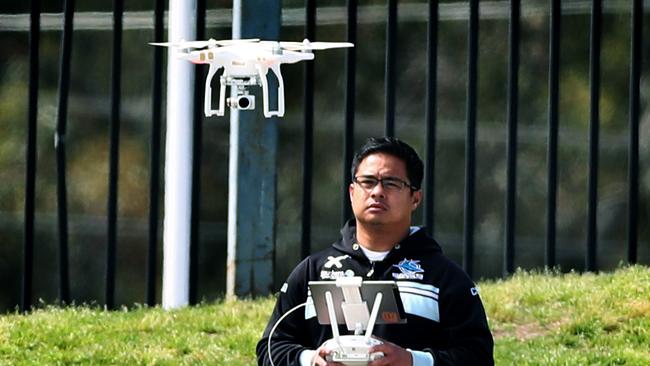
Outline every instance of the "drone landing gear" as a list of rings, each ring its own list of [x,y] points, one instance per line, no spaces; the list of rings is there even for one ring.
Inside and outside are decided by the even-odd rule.
[[[275,111],[269,111],[268,85],[268,81],[266,75],[269,69],[263,70],[260,65],[256,65],[260,78],[262,86],[263,94],[264,114],[266,118],[274,116],[283,117],[284,113],[284,84],[282,76],[280,70],[279,64],[270,67],[273,72],[276,76],[278,80],[278,92],[277,96],[278,104],[278,109]]]
[[[206,82],[204,96],[204,113],[207,118],[214,115],[220,116],[224,116],[224,99],[221,97],[225,95],[225,85],[222,81],[220,89],[220,97],[219,108],[216,110],[211,109],[212,96],[211,81],[216,72],[220,67],[214,67],[211,64],[206,78]]]
[[[283,117],[284,113],[284,84],[279,65],[271,66],[270,68],[276,76],[278,81],[277,110],[269,110],[268,81],[266,76],[269,68],[264,68],[258,65],[257,66],[258,75],[244,77],[220,76],[219,104],[218,109],[212,109],[212,93],[211,82],[216,72],[221,67],[214,67],[211,65],[206,79],[204,105],[204,113],[206,117],[224,115],[226,105],[234,109],[243,110],[251,110],[255,108],[255,97],[248,92],[248,87],[251,86],[261,85],[263,97],[264,115],[267,118],[275,116],[279,117]],[[236,91],[235,96],[226,98],[226,87],[229,86]]]

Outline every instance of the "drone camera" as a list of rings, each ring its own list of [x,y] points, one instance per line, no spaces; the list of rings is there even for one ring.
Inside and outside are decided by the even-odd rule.
[[[242,110],[251,110],[255,109],[255,97],[252,95],[239,95],[232,98],[228,98],[228,105],[232,108]]]

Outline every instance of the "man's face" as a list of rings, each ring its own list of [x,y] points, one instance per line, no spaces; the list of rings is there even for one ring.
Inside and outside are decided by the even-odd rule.
[[[413,192],[409,186],[404,186],[401,190],[387,187],[391,184],[377,184],[371,188],[352,182],[349,187],[349,193],[353,211],[357,222],[364,224],[381,225],[410,226],[411,214],[417,207],[421,200],[422,194],[421,190]],[[391,155],[382,153],[370,154],[362,160],[353,179],[389,179],[393,178],[411,184],[407,175],[405,163],[400,159]]]

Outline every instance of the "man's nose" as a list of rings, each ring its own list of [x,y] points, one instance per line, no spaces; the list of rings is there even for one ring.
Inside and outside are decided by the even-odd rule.
[[[371,197],[384,197],[385,195],[385,190],[381,181],[380,181],[373,187],[370,193],[371,193]]]

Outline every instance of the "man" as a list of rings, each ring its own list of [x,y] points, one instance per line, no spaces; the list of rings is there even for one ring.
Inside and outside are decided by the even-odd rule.
[[[341,276],[361,276],[365,280],[397,280],[407,319],[407,324],[376,325],[373,334],[385,343],[371,347],[370,352],[383,352],[384,357],[367,364],[372,366],[391,365],[421,366],[464,365],[493,365],[493,340],[478,292],[472,281],[459,267],[444,256],[440,247],[422,228],[411,227],[411,216],[422,200],[423,164],[415,151],[407,144],[394,138],[370,138],[355,156],[352,165],[353,182],[349,186],[349,194],[355,219],[348,222],[341,230],[341,239],[328,248],[305,259],[295,268],[282,288],[269,323],[257,347],[258,365],[271,365],[268,354],[268,337],[273,327],[278,323],[271,339],[271,350],[274,366],[303,365],[341,365],[326,361],[328,350],[320,346],[333,336],[330,327],[319,325],[312,304],[308,303],[302,311],[295,311],[308,300],[308,282],[314,280],[333,280]]]

